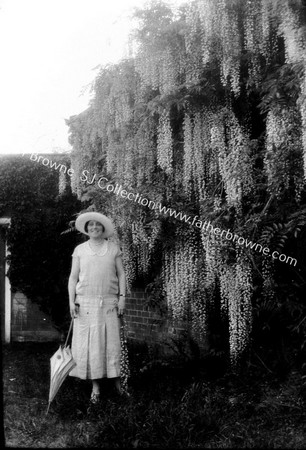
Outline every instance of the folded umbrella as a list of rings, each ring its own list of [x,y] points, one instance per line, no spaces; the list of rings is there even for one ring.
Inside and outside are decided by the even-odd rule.
[[[64,346],[61,345],[55,353],[50,359],[50,380],[49,401],[47,410],[46,414],[48,414],[49,408],[51,403],[65,379],[68,375],[71,370],[77,365],[73,358],[70,347],[67,344],[72,328],[73,324],[73,318],[72,320],[69,329],[66,341]]]
[[[121,348],[120,371],[120,377],[121,389],[121,393],[126,395],[129,396],[128,387],[128,381],[130,374],[129,362],[128,351],[126,331],[126,324],[122,316],[120,319],[120,340]]]

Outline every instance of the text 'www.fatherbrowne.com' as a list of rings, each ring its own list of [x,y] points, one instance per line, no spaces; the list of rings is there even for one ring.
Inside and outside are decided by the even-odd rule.
[[[235,242],[248,248],[260,252],[266,256],[270,256],[274,259],[296,266],[297,262],[296,259],[276,251],[271,252],[269,248],[253,242],[245,238],[231,232],[230,229],[226,230],[213,226],[210,221],[203,221],[196,215],[192,217],[177,211],[169,207],[164,206],[159,202],[155,202],[144,197],[140,193],[129,192],[116,183],[115,185],[109,182],[108,178],[95,174],[91,177],[88,170],[83,170],[80,176],[80,181],[90,185],[96,183],[101,190],[112,193],[116,195],[147,207],[164,215],[169,216],[194,226],[199,229],[210,232],[217,236],[220,236],[227,240]],[[68,167],[64,164],[57,161],[53,161],[44,156],[32,153],[30,157],[31,160],[42,164],[60,172],[63,172],[72,178],[75,177],[74,169]]]
[[[266,256],[270,256],[274,259],[296,266],[297,262],[296,259],[276,251],[271,252],[269,248],[255,242],[255,243],[243,237],[231,232],[230,229],[226,230],[213,226],[210,221],[202,221],[197,215],[193,216],[188,216],[169,207],[164,206],[159,202],[155,202],[144,197],[140,193],[129,192],[116,183],[117,184],[108,183],[109,180],[105,177],[97,177],[95,173],[91,178],[88,170],[83,170],[80,180],[89,184],[93,184],[96,180],[100,189],[109,192],[113,193],[116,195],[147,207],[158,212],[189,224],[205,231],[208,231],[227,240],[235,242],[245,247],[259,252]]]

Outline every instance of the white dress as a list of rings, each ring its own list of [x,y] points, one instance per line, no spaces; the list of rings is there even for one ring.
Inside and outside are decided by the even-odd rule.
[[[74,319],[71,351],[77,365],[69,374],[82,379],[99,379],[105,377],[111,378],[120,376],[120,320],[117,313],[119,286],[115,263],[115,259],[122,254],[119,246],[107,240],[100,250],[92,250],[88,241],[77,246],[74,251],[72,257],[79,257],[80,267],[79,280],[76,286],[76,298],[75,303],[79,304],[79,315]]]

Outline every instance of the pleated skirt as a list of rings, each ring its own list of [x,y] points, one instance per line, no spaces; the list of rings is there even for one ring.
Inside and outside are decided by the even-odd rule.
[[[106,297],[99,296],[93,297],[77,296],[76,301],[80,305],[78,317],[74,318],[72,342],[71,348],[72,354],[77,366],[70,372],[70,376],[77,377],[81,379],[94,379],[120,377],[120,320],[117,313],[118,299],[112,296]]]

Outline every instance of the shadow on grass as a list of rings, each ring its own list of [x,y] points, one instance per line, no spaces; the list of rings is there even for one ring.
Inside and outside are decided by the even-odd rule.
[[[299,374],[291,373],[288,379],[281,383],[274,379],[248,373],[238,376],[227,374],[213,378],[204,361],[180,361],[177,357],[159,358],[153,356],[144,345],[129,344],[131,367],[130,389],[131,395],[128,399],[117,395],[110,380],[101,380],[101,402],[97,405],[88,409],[91,383],[68,376],[46,415],[49,386],[49,359],[58,348],[58,344],[15,343],[3,348],[4,424],[6,447],[55,448],[95,447],[120,448],[250,448],[306,448],[306,439],[304,431],[305,415],[305,403],[300,394],[301,382]]]

